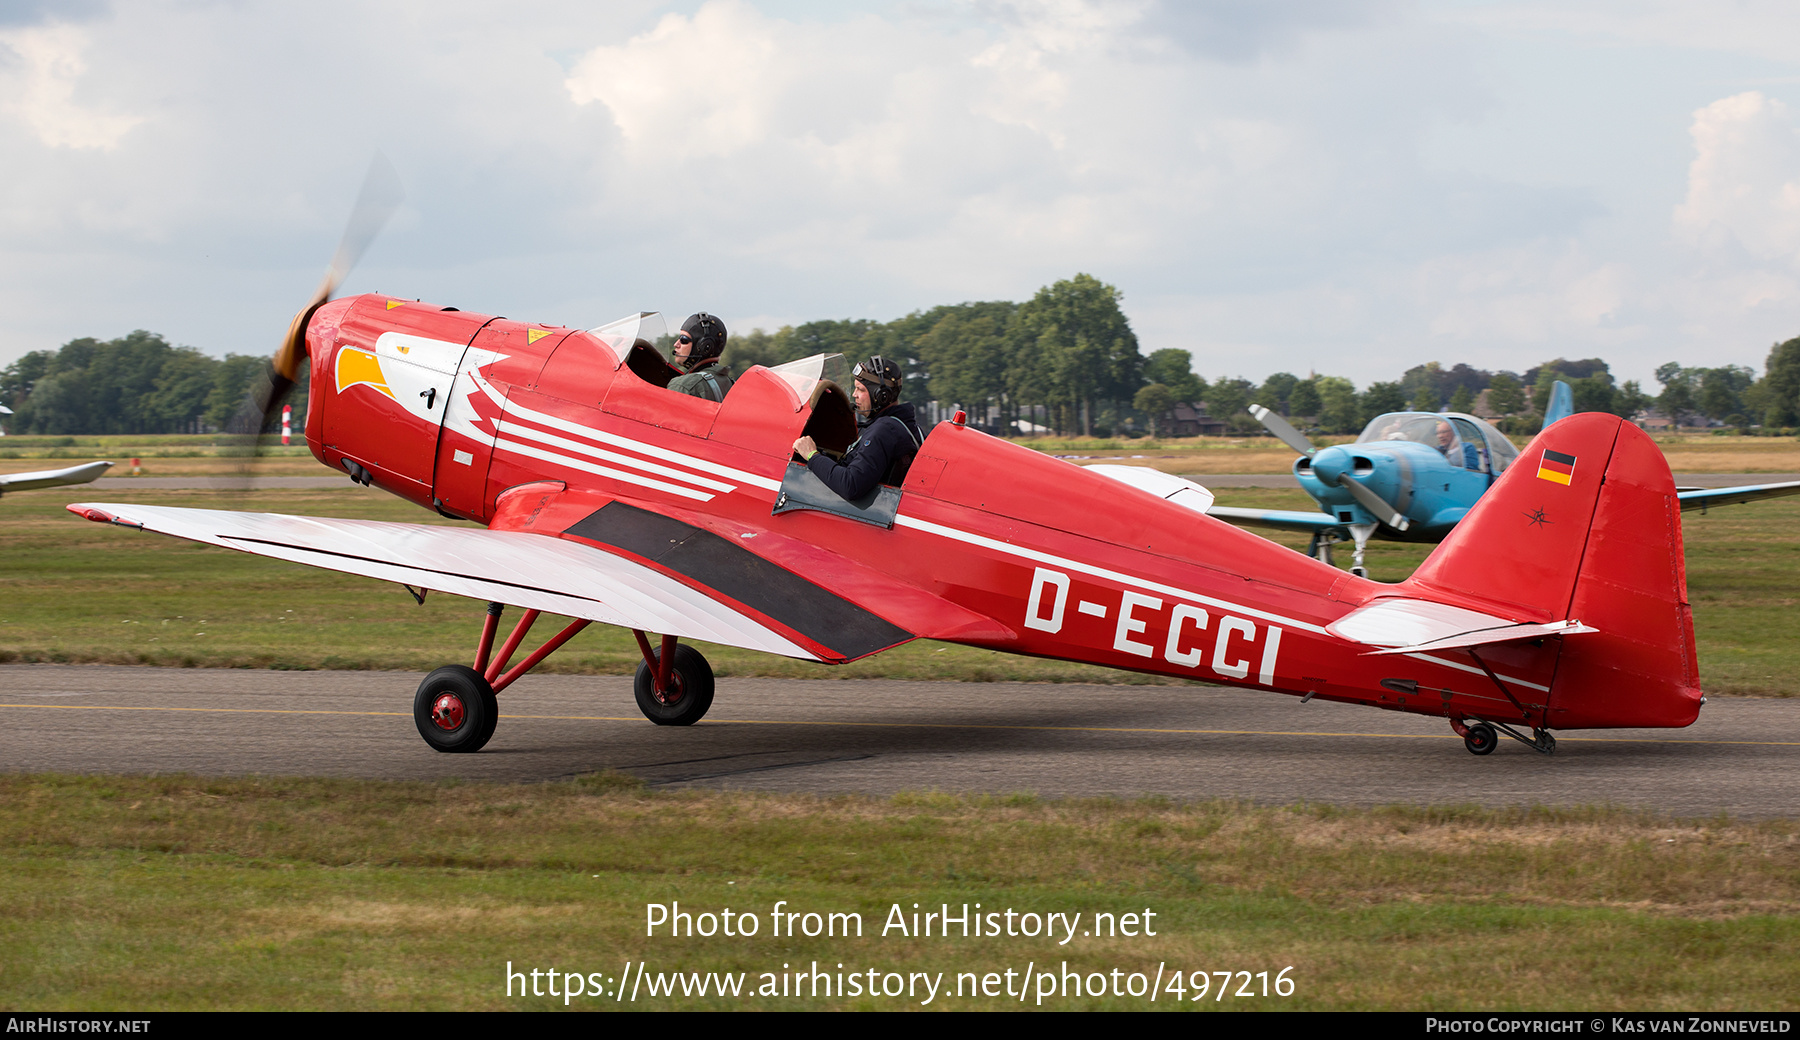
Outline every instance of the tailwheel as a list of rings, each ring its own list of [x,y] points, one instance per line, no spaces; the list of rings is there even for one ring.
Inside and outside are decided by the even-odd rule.
[[[714,697],[714,677],[709,664],[701,653],[687,645],[676,645],[669,663],[667,682],[659,689],[657,674],[646,660],[637,666],[634,687],[636,701],[643,714],[656,725],[687,726],[699,721],[709,709]],[[666,645],[649,652],[660,667],[663,653],[670,648]]]
[[[447,753],[470,753],[478,751],[489,741],[495,730],[499,714],[496,695],[488,681],[473,669],[459,665],[446,665],[430,673],[421,684],[415,696],[413,713],[419,733],[433,749]]]
[[[1483,722],[1477,722],[1467,727],[1464,737],[1466,749],[1472,754],[1480,756],[1492,753],[1497,746],[1498,734],[1492,726]]]

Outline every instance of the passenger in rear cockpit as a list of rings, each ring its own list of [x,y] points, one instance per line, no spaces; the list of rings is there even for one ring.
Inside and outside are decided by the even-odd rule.
[[[861,499],[882,484],[900,485],[923,439],[912,405],[898,401],[902,380],[900,366],[877,355],[857,365],[853,374],[854,400],[862,432],[839,463],[822,454],[811,436],[801,436],[792,446],[814,475],[846,501]]]
[[[667,389],[717,402],[722,401],[734,382],[728,371],[718,364],[726,345],[727,333],[724,324],[716,317],[703,312],[692,315],[684,324],[674,343],[675,364],[685,373],[667,383]]]

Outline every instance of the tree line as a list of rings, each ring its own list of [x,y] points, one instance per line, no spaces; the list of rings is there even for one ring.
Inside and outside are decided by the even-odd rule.
[[[226,428],[243,410],[251,388],[265,376],[267,357],[231,354],[221,360],[189,347],[171,345],[160,335],[141,330],[113,340],[75,339],[55,351],[31,351],[0,372],[0,401],[16,412],[4,422],[8,434],[151,434],[210,432]],[[296,406],[304,404],[304,396],[295,395]]]
[[[1800,425],[1800,337],[1772,346],[1763,375],[1741,366],[1686,367],[1671,362],[1655,371],[1661,390],[1651,394],[1631,380],[1618,385],[1603,359],[1556,359],[1518,373],[1428,363],[1360,389],[1342,376],[1277,372],[1259,383],[1228,375],[1209,381],[1194,372],[1191,351],[1169,347],[1144,354],[1120,306],[1120,291],[1085,273],[1041,288],[1030,300],[970,302],[932,307],[885,323],[866,319],[825,320],[732,336],[722,362],[736,373],[758,363],[771,366],[820,353],[841,353],[853,361],[878,354],[898,362],[906,373],[905,399],[965,409],[975,423],[1000,432],[1045,428],[1063,435],[1102,436],[1154,431],[1179,402],[1197,405],[1232,432],[1261,432],[1247,408],[1259,404],[1324,433],[1357,433],[1374,415],[1403,410],[1474,412],[1484,393],[1486,409],[1508,433],[1535,433],[1555,380],[1570,382],[1578,409],[1632,416],[1650,408],[1685,426],[1715,420],[1729,425],[1786,428]],[[0,372],[0,402],[16,410],[6,423],[7,432],[37,434],[134,434],[206,432],[227,428],[266,369],[262,355],[229,355],[220,360],[140,330],[113,340],[76,339],[57,350],[28,353]],[[305,404],[304,389],[291,398],[298,422]]]

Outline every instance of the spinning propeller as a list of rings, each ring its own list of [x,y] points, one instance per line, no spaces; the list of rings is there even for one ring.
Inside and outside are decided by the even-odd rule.
[[[1364,508],[1386,525],[1398,531],[1405,531],[1410,524],[1405,515],[1361,482],[1354,479],[1348,467],[1336,473],[1335,485],[1343,488]],[[1269,431],[1286,445],[1310,459],[1314,457],[1318,450],[1283,417],[1260,405],[1252,405],[1249,410]],[[1315,474],[1324,477],[1315,467]]]
[[[294,317],[282,341],[271,358],[265,379],[254,388],[235,426],[240,433],[258,435],[268,425],[297,381],[301,362],[305,361],[304,337],[307,325],[314,313],[327,302],[398,207],[405,195],[396,171],[383,152],[375,152],[342,237],[323,278],[308,302]]]

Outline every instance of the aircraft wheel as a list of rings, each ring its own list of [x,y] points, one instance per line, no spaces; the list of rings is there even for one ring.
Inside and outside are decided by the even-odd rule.
[[[1468,727],[1465,737],[1465,746],[1470,753],[1480,756],[1492,753],[1497,746],[1498,734],[1492,726],[1478,722]]]
[[[1354,576],[1366,578],[1368,575],[1367,568],[1362,566],[1354,566],[1350,568],[1350,573]]]
[[[690,646],[677,645],[671,668],[669,690],[659,693],[655,689],[654,677],[647,663],[640,661],[636,673],[634,687],[636,701],[641,711],[649,720],[658,725],[679,726],[691,725],[701,719],[710,707],[714,696],[714,679],[712,671],[704,656]],[[653,650],[660,660],[661,649]]]
[[[415,723],[422,737],[436,751],[448,753],[472,753],[480,750],[494,734],[499,714],[496,695],[484,677],[466,666],[448,664],[430,673],[419,687],[414,700]]]

